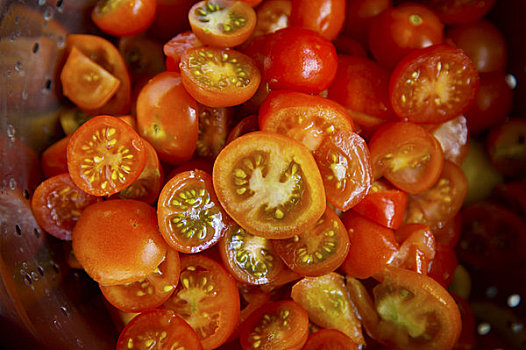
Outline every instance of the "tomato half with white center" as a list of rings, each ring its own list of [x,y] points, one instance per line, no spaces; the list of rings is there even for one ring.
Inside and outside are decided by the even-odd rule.
[[[390,83],[390,98],[393,109],[400,119],[417,123],[441,123],[457,117],[469,109],[477,95],[479,84],[479,77],[475,66],[463,51],[446,45],[441,44],[415,50],[402,59],[391,74]]]
[[[444,162],[442,149],[439,142],[427,131],[418,125],[410,122],[395,122],[386,124],[376,131],[368,143],[376,179],[384,177],[397,187],[409,193],[419,193],[431,188],[440,175]]]
[[[85,123],[71,135],[67,148],[67,160],[68,170],[75,184],[87,193],[97,196],[108,196],[116,193],[131,185],[140,175],[146,165],[146,153],[144,143],[135,130],[123,121],[115,117],[109,116],[99,116],[91,119]]]
[[[234,330],[238,322],[240,310],[240,298],[235,281],[221,265],[213,260],[202,255],[192,255],[181,258],[181,267],[180,280],[173,294],[163,307],[174,311],[192,326],[201,341],[204,349],[215,349],[225,342]]]
[[[200,170],[179,173],[168,181],[163,188],[159,196],[157,211],[160,231],[167,242],[173,248],[184,253],[196,253],[204,250],[217,243],[225,234],[230,224],[230,220],[220,205],[213,189],[212,178],[208,173]]]
[[[236,222],[250,233],[267,238],[287,239],[313,226],[325,211],[326,203],[322,179],[313,157],[308,149],[302,143],[283,135],[261,131],[257,131],[239,137],[227,145],[216,158],[213,171],[213,183],[218,199],[228,213]]]

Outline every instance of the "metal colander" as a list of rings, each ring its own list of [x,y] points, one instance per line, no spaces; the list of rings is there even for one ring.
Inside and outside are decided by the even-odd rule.
[[[57,92],[57,73],[67,33],[97,32],[89,20],[89,12],[95,0],[0,0],[1,19],[0,26],[0,273],[0,347],[8,349],[114,349],[117,332],[104,305],[97,286],[82,273],[68,267],[62,243],[42,232],[32,214],[29,200],[35,187],[42,178],[37,157],[43,149],[62,136],[57,117],[61,102]],[[526,349],[526,331],[524,326],[526,319],[526,268],[518,268],[513,279],[473,271],[472,301],[477,318],[476,326],[481,342],[480,348],[493,349],[490,342],[483,340],[496,332],[507,340],[510,348]],[[521,22],[526,11],[526,0],[499,0],[494,11],[501,18],[506,19],[502,27],[507,36],[513,34],[513,23]],[[525,70],[526,57],[519,39],[509,42],[510,54],[522,55],[523,61],[516,67],[511,67],[518,83],[515,98],[518,103],[513,113],[526,113]],[[524,31],[520,34],[524,42]]]

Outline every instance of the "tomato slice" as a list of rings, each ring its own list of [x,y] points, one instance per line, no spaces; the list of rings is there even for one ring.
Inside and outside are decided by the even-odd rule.
[[[227,231],[226,237],[222,238],[219,244],[219,249],[224,265],[236,279],[242,282],[257,285],[270,283],[274,281],[283,268],[283,262],[269,239],[252,235],[236,224]]]
[[[218,347],[226,341],[237,325],[240,311],[240,300],[238,291],[235,281],[221,265],[213,260],[202,255],[193,255],[181,257],[181,268],[180,281],[171,297],[162,307],[173,310],[192,326],[202,343],[204,349],[213,349]]]
[[[308,336],[308,316],[305,310],[297,303],[291,300],[285,300],[281,301],[266,303],[258,309],[254,311],[242,325],[240,331],[240,339],[241,347],[248,350],[265,349],[283,349],[298,350],[302,348]]]
[[[330,350],[356,350],[358,349],[355,343],[346,335],[340,331],[336,329],[332,328],[325,328],[317,331],[311,334],[308,339],[302,350],[319,350],[323,349]]]
[[[369,142],[369,146],[376,180],[383,176],[397,187],[409,193],[420,193],[430,188],[434,185],[441,173],[443,165],[443,152],[439,143],[430,133],[418,125],[410,122],[393,122],[384,125],[374,133]]]
[[[45,231],[57,238],[64,240],[71,240],[72,231],[82,212],[86,207],[101,200],[100,198],[86,193],[76,186],[69,174],[65,173],[56,175],[41,182],[34,192],[31,201],[31,207],[38,223]]]
[[[349,238],[345,227],[335,212],[328,205],[322,217],[316,222],[315,226],[288,239],[278,240],[273,240],[272,243],[277,253],[290,269],[304,276],[319,276],[333,271],[341,265],[347,255],[349,248]]]
[[[115,117],[102,115],[91,119],[81,126],[71,137],[67,147],[67,158],[68,170],[75,184],[87,193],[97,196],[106,196],[114,194],[131,185],[140,175],[146,165],[146,153],[144,144],[136,131],[123,121]]]
[[[313,157],[308,149],[302,144],[286,136],[262,131],[258,131],[241,136],[234,140],[223,149],[216,159],[213,171],[213,185],[219,200],[229,215],[242,227],[253,234],[267,238],[289,238],[313,226],[325,211],[326,203],[323,182]]]
[[[221,237],[225,236],[230,223],[227,215],[221,207],[215,194],[212,182],[212,177],[206,172],[198,170],[179,173],[168,181],[163,188],[159,196],[157,211],[160,231],[168,244],[178,251],[185,253],[196,253],[204,250],[217,243]]]
[[[120,310],[125,312],[136,313],[156,308],[168,300],[174,291],[179,279],[180,269],[180,261],[178,252],[172,249],[168,249],[164,261],[151,273],[141,280],[128,284],[109,286],[99,285],[100,289],[107,301]]]
[[[202,350],[203,348],[200,341],[192,327],[179,316],[172,311],[161,309],[156,309],[150,311],[144,312],[133,318],[121,332],[117,341],[116,349],[121,350],[138,349],[143,350],[155,348],[160,349],[179,349],[177,348]]]
[[[192,31],[199,39],[203,44],[219,47],[232,47],[240,45],[250,37],[256,25],[256,12],[251,6],[242,1],[216,0],[207,0],[198,2],[189,10],[188,17]]]
[[[403,120],[419,123],[441,123],[457,117],[469,109],[477,95],[479,83],[479,77],[475,66],[463,51],[443,44],[440,44],[421,49],[416,49],[401,60],[391,74],[390,83],[390,99],[394,112]]]
[[[145,31],[152,23],[154,19],[156,10],[156,0],[100,0],[92,10],[91,18],[96,25],[103,31],[108,34],[121,37],[138,35]]]
[[[323,328],[335,328],[351,338],[354,343],[361,345],[365,344],[361,329],[361,324],[355,312],[344,283],[344,277],[336,272],[332,272],[322,276],[316,277],[305,277],[293,285],[291,295],[292,299],[304,307],[308,314],[310,321]]]

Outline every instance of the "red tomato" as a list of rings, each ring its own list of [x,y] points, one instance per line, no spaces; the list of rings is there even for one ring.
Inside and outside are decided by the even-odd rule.
[[[232,109],[224,107],[213,108],[200,104],[198,105],[199,127],[199,133],[196,148],[196,156],[206,158],[213,160],[218,155],[222,148],[226,145],[228,133],[229,133],[233,119]]]
[[[345,130],[341,130],[332,135],[325,138],[325,140],[319,148],[313,152],[314,157],[318,165],[324,183],[327,201],[335,207],[343,211],[347,211],[361,201],[368,193],[373,183],[374,177],[371,163],[369,150],[365,141],[362,137],[351,131]]]
[[[432,187],[439,177],[444,163],[442,150],[440,144],[428,131],[416,124],[408,122],[393,122],[384,125],[376,131],[369,142],[369,146],[375,177],[377,179],[383,176],[397,187],[409,193],[421,193]]]
[[[167,246],[159,231],[155,209],[144,202],[133,200],[121,200],[117,199],[95,203],[85,208],[73,230],[72,236],[74,253],[80,264],[92,279],[103,285],[116,285],[134,282],[143,279],[155,270],[165,257]]]
[[[257,131],[259,130],[259,123],[257,115],[250,115],[240,120],[237,124],[233,126],[229,133],[227,137],[226,143],[229,143],[240,136],[241,136],[250,132]]]
[[[347,3],[346,19],[344,25],[344,33],[359,41],[364,45],[368,45],[368,34],[371,20],[385,10],[392,7],[392,0],[348,0]]]
[[[326,39],[319,34],[311,30],[299,27],[287,27],[268,35],[265,51],[263,74],[264,80],[269,83],[270,89],[287,89],[316,94],[328,88],[336,75],[337,67],[337,58],[336,51],[332,42]]]
[[[180,281],[170,299],[162,307],[174,311],[186,321],[194,329],[202,343],[204,349],[214,349],[225,343],[237,325],[240,311],[240,299],[235,281],[221,265],[213,260],[202,255],[193,255],[181,257],[181,268]]]
[[[343,107],[337,103],[328,99],[314,95],[310,95],[295,91],[279,90],[277,91],[271,91],[267,97],[263,102],[259,110],[259,125],[261,130],[271,132],[275,132],[286,135],[302,143],[312,151],[316,150],[323,143],[327,136],[335,135],[340,130],[353,131],[353,123],[351,118]]]
[[[209,47],[198,47],[186,50],[182,57],[180,66],[182,82],[185,88],[198,102],[211,107],[225,107],[238,105],[248,100],[257,92],[261,79],[261,74],[255,63],[249,56],[234,50]]]
[[[253,36],[260,36],[272,33],[288,26],[292,7],[292,0],[267,0],[262,3],[256,9],[256,26],[253,33]]]
[[[456,350],[469,350],[476,349],[476,338],[475,340],[476,329],[475,325],[476,325],[474,312],[469,302],[457,294],[452,292],[451,294],[457,303],[461,314],[462,322],[462,330],[459,338],[454,348]]]
[[[156,10],[156,0],[128,0],[124,1],[120,0],[100,0],[92,10],[91,18],[96,25],[104,32],[115,36],[130,36],[137,35],[145,31],[150,26],[154,19]]]
[[[67,163],[67,147],[69,140],[69,136],[66,136],[57,141],[45,149],[42,153],[40,159],[40,164],[45,178],[49,178],[53,176],[68,172]]]
[[[458,265],[458,260],[456,256],[455,252],[452,247],[444,246],[440,244],[437,244],[436,249],[436,253],[432,261],[430,261],[428,275],[434,279],[438,282],[446,289],[452,282],[454,273]]]
[[[369,56],[364,46],[360,42],[355,39],[345,35],[340,35],[335,39],[333,41],[337,51],[341,55],[356,56],[365,58]]]
[[[187,49],[204,46],[201,42],[195,35],[192,31],[186,31],[178,34],[163,45],[163,51],[167,58],[166,63],[168,71],[174,71],[179,72],[180,70],[179,65],[181,61],[181,58]]]
[[[168,349],[180,347],[198,350],[204,349],[195,331],[180,316],[169,310],[157,309],[142,313],[132,319],[125,328],[121,331],[116,348],[118,350],[127,350],[131,348],[146,349],[153,347]]]
[[[298,234],[291,238],[282,240],[273,240],[272,243],[275,250],[279,256],[291,270],[303,276],[320,276],[335,270],[342,264],[349,250],[349,239],[346,228],[333,210],[327,207],[326,211],[322,217],[317,221],[314,227],[310,229]]]
[[[186,91],[181,81],[181,76],[174,72],[163,72],[151,79],[142,89],[137,98],[137,125],[140,134],[154,146],[161,161],[171,164],[179,164],[191,158],[196,146],[198,135],[198,124],[197,103]]]
[[[489,134],[486,141],[486,146],[491,162],[496,169],[502,174],[509,177],[517,177],[523,174],[526,169],[526,120],[523,118],[513,118],[492,129]]]
[[[165,58],[163,54],[163,43],[160,41],[144,35],[139,35],[137,36],[119,38],[118,44],[118,48],[122,55],[126,63],[130,73],[132,81],[135,83],[135,89],[139,83],[165,70]]]
[[[67,148],[67,161],[69,173],[75,184],[87,193],[97,196],[106,196],[114,194],[130,186],[140,175],[146,164],[146,153],[144,144],[138,134],[125,122],[115,117],[102,115],[91,119],[85,123],[71,135]]]
[[[453,218],[443,223],[442,227],[433,229],[434,236],[436,241],[439,245],[446,246],[452,248],[456,246],[460,236],[462,224],[461,216],[458,212]]]
[[[491,9],[497,0],[419,0],[436,11],[443,23],[450,25],[476,22],[486,15]]]
[[[349,276],[364,279],[375,275],[384,269],[394,258],[398,252],[398,245],[393,230],[380,225],[351,210],[343,214],[342,220],[349,234],[350,244],[349,252],[342,266],[343,271]]]
[[[265,304],[251,314],[242,325],[240,331],[240,337],[241,347],[245,350],[268,349],[283,349],[298,350],[302,348],[308,336],[308,316],[305,310],[298,304],[291,300],[282,300],[284,301],[272,302]]]
[[[41,182],[34,192],[31,201],[31,206],[34,216],[38,223],[44,230],[58,239],[67,240],[71,240],[72,231],[78,220],[83,210],[88,206],[101,200],[100,198],[86,193],[76,186],[69,174],[64,173],[56,175]]]
[[[302,144],[286,136],[262,131],[257,131],[237,138],[227,145],[216,158],[213,171],[213,185],[220,202],[228,213],[236,222],[250,233],[267,238],[289,238],[313,226],[325,211],[326,203],[322,179],[313,157],[308,149]]]
[[[321,329],[311,334],[308,339],[302,350],[356,350],[358,349],[355,343],[348,336],[334,328],[324,328],[326,329]]]
[[[298,26],[316,31],[328,40],[332,40],[336,38],[343,26],[345,20],[346,0],[292,0],[291,12],[289,22],[291,26]]]
[[[427,274],[431,263],[435,257],[436,251],[436,245],[433,233],[427,225],[413,223],[415,224],[407,224],[403,225],[395,231],[395,235],[400,247],[397,255],[393,261],[388,265],[400,267],[417,272],[421,274]]]
[[[305,277],[293,285],[291,293],[291,298],[306,310],[310,321],[323,328],[333,328],[340,331],[350,338],[355,344],[364,345],[365,341],[362,334],[360,321],[355,313],[354,309],[346,289],[343,276],[335,272],[331,272],[322,276],[316,277]]]
[[[462,50],[445,45],[434,45],[429,47],[415,50],[403,58],[392,73],[390,81],[390,100],[394,111],[401,119],[418,123],[440,123],[453,119],[468,110],[477,96],[479,81],[478,73],[475,66]]]
[[[157,213],[160,232],[168,244],[174,249],[187,254],[200,252],[217,243],[226,233],[229,226],[229,218],[220,205],[213,189],[212,178],[208,173],[200,170],[182,172],[176,175],[167,182],[160,193],[157,208]]]
[[[400,5],[382,12],[371,21],[369,33],[369,47],[374,57],[380,64],[390,68],[394,67],[402,58],[415,49],[422,48],[442,43],[444,39],[444,27],[438,17],[432,10],[425,6],[414,3],[404,3]]]
[[[172,294],[179,280],[180,268],[180,261],[178,252],[172,249],[168,249],[164,260],[153,272],[147,275],[144,279],[128,284],[107,286],[99,284],[101,291],[108,302],[120,310],[125,312],[136,313],[156,308],[163,304]]]
[[[469,146],[468,128],[466,119],[463,115],[438,125],[428,125],[428,129],[439,142],[443,151],[444,159],[452,162],[460,166],[467,155]]]

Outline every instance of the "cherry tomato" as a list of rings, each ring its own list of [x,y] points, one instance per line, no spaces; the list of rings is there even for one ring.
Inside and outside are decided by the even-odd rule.
[[[317,32],[329,40],[335,39],[341,30],[343,26],[345,18],[346,2],[345,0],[292,0],[291,14],[289,20],[291,26],[298,26],[312,30]]]
[[[151,79],[142,89],[137,98],[137,124],[140,135],[152,144],[156,150],[161,161],[171,164],[179,164],[191,158],[196,146],[198,135],[198,122],[197,103],[186,91],[183,86],[181,76],[175,72],[163,72]]]
[[[258,116],[252,114],[242,119],[235,125],[232,128],[227,136],[226,144],[227,144],[239,137],[250,132],[257,131],[259,130]]]
[[[355,39],[348,36],[342,34],[335,39],[333,41],[337,51],[341,55],[356,56],[365,58],[369,56],[364,46],[360,42]]]
[[[115,36],[130,36],[137,35],[145,31],[150,26],[154,19],[156,10],[156,0],[108,0],[99,0],[93,10],[91,16],[92,21],[104,32]]]
[[[229,225],[229,218],[220,205],[213,189],[212,178],[208,173],[200,170],[182,172],[176,175],[167,182],[160,193],[158,202],[157,213],[160,232],[171,247],[183,253],[196,253],[204,250],[215,244],[225,235]]]
[[[331,208],[327,207],[325,213],[316,223],[314,227],[296,235],[292,238],[272,241],[275,250],[279,256],[292,271],[304,276],[320,276],[335,270],[342,264],[349,250],[349,238],[345,227],[337,215]]]
[[[199,102],[210,107],[225,107],[238,105],[248,100],[257,92],[261,79],[261,74],[255,63],[251,58],[240,52],[234,50],[209,47],[199,47],[186,50],[182,57],[180,66],[182,82],[187,91]]]
[[[456,246],[460,236],[462,224],[461,216],[459,212],[451,219],[443,223],[442,227],[433,229],[433,231],[436,241],[439,245],[446,246],[452,248]]]
[[[394,67],[400,60],[414,49],[427,47],[432,45],[441,44],[444,39],[444,27],[436,14],[429,7],[414,3],[404,3],[395,7],[382,12],[371,21],[369,33],[369,47],[374,57],[380,64],[390,68]]]
[[[206,158],[213,160],[219,153],[226,144],[228,134],[230,130],[233,119],[232,109],[223,107],[214,108],[199,104],[198,106],[199,126],[199,131],[196,149],[196,156]]]
[[[135,84],[136,88],[138,83],[147,79],[148,79],[165,70],[165,59],[163,53],[163,46],[162,42],[153,38],[142,35],[126,37],[121,37],[118,42],[118,48],[122,55],[127,65],[132,80]]]
[[[269,302],[253,312],[242,325],[240,331],[240,337],[241,347],[246,350],[267,349],[284,349],[297,350],[301,349],[308,337],[308,316],[305,310],[297,303],[291,300],[284,300],[276,302]]]
[[[204,349],[214,349],[225,343],[237,325],[240,311],[240,299],[235,281],[221,265],[213,260],[202,255],[192,255],[181,258],[181,266],[180,281],[171,297],[162,307],[175,311],[180,316],[194,329],[202,343]]]
[[[227,145],[216,158],[213,171],[213,185],[219,200],[227,212],[236,222],[250,233],[267,238],[289,238],[313,226],[325,211],[326,203],[322,179],[312,155],[304,145],[286,136],[262,131],[257,131],[237,138]]]
[[[69,174],[63,173],[49,178],[40,183],[34,192],[31,201],[31,207],[36,220],[41,227],[47,232],[58,239],[67,240],[71,240],[72,231],[82,212],[88,206],[101,200],[100,198],[86,193],[76,186]]]
[[[443,23],[450,25],[476,22],[486,15],[491,9],[497,0],[422,0],[419,1],[423,3],[435,10]]]
[[[404,268],[422,274],[427,274],[431,263],[435,257],[436,253],[436,245],[433,233],[428,225],[413,223],[403,225],[394,232],[400,247],[397,255],[390,265]]]
[[[303,350],[320,350],[324,349],[329,350],[356,350],[358,349],[355,343],[346,335],[340,331],[336,329],[332,328],[325,328],[317,331],[311,334],[303,348]]]
[[[287,89],[316,94],[328,88],[336,75],[337,67],[337,56],[333,43],[311,30],[299,27],[287,27],[268,35],[265,51],[263,74],[264,80],[268,82],[271,89]]]
[[[53,176],[68,172],[67,163],[67,147],[69,140],[69,136],[66,136],[57,141],[45,149],[42,153],[40,159],[40,164],[45,178],[49,178]]]
[[[109,116],[99,116],[91,119],[82,125],[70,138],[67,148],[67,163],[69,172],[75,184],[87,193],[97,196],[106,196],[114,194],[130,186],[140,175],[146,165],[146,153],[144,144],[138,134],[125,122],[115,117]]]
[[[174,71],[179,72],[180,70],[179,65],[182,57],[185,51],[191,48],[200,47],[204,45],[201,42],[195,35],[192,31],[186,31],[178,34],[163,45],[163,51],[166,56],[166,67],[168,71]]]
[[[192,31],[203,44],[219,47],[232,47],[240,45],[248,39],[254,30],[256,23],[256,13],[252,7],[243,1],[215,0],[208,0],[195,3],[188,13],[189,21]]]
[[[369,29],[372,19],[385,10],[392,7],[392,0],[348,0],[347,4],[346,19],[344,25],[344,33],[359,41],[364,45],[368,45],[368,35]]]
[[[121,332],[117,344],[116,350],[127,350],[131,348],[143,349],[160,348],[175,348],[179,347],[198,350],[204,349],[195,331],[182,318],[172,311],[161,309],[156,309],[150,311],[144,312],[133,318]]]
[[[292,7],[292,0],[266,0],[261,5],[256,8],[256,26],[253,33],[253,36],[260,36],[272,33],[288,26]]]
[[[361,331],[360,323],[345,287],[343,276],[335,272],[331,272],[322,276],[316,277],[305,277],[293,285],[291,293],[291,298],[305,309],[309,316],[310,321],[323,328],[333,328],[340,331],[350,338],[355,343],[361,345],[366,344]]]
[[[443,151],[444,159],[451,161],[460,166],[467,155],[469,144],[468,130],[466,118],[463,115],[438,125],[429,125],[428,129],[439,142]]]
[[[451,283],[453,279],[453,276],[458,265],[458,260],[455,252],[452,247],[444,246],[440,244],[436,244],[436,253],[432,261],[430,261],[428,275],[434,279],[438,282],[446,289]]]
[[[427,190],[433,186],[439,177],[443,166],[443,154],[440,144],[428,131],[416,124],[408,122],[393,122],[384,125],[374,133],[369,143],[369,147],[374,170],[375,178],[384,177],[397,187],[409,193],[420,193]]]
[[[72,236],[74,253],[81,265],[92,279],[103,285],[116,285],[134,282],[143,279],[155,270],[165,257],[167,246],[159,231],[155,209],[144,202],[133,200],[122,200],[116,199],[93,204],[84,209],[73,230]]]
[[[462,50],[445,45],[434,45],[429,47],[415,50],[403,58],[393,71],[390,81],[390,100],[394,111],[401,119],[419,123],[440,123],[453,119],[468,110],[477,96],[479,81],[478,73],[475,66]]]
[[[509,177],[517,177],[522,174],[526,169],[526,121],[522,118],[513,118],[508,121],[499,125],[491,130],[486,141],[486,146],[491,162],[496,169],[502,174]]]

